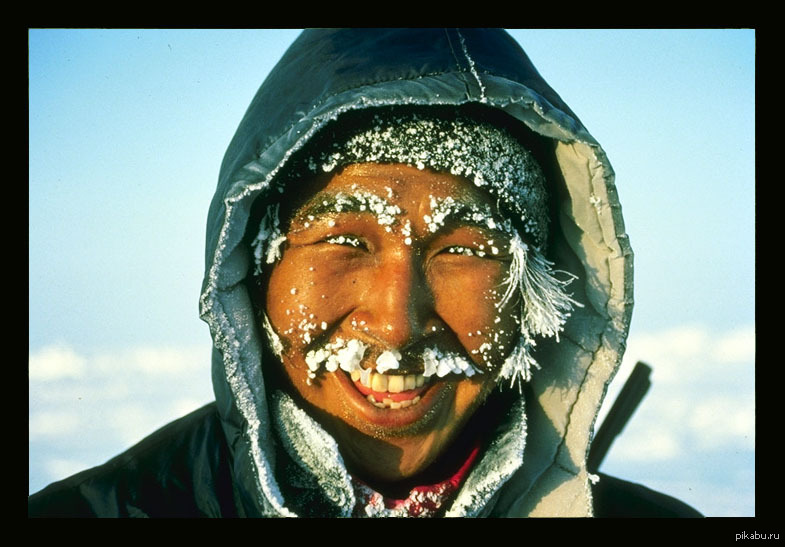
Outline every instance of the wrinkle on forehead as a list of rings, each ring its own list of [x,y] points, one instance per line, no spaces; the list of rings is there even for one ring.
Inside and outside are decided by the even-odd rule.
[[[435,233],[461,226],[467,226],[479,229],[493,237],[510,238],[514,233],[511,221],[498,212],[488,203],[469,191],[460,189],[448,196],[422,196],[421,205],[417,207],[423,223],[425,233]],[[380,225],[393,226],[399,224],[399,219],[409,214],[408,210],[387,200],[396,194],[391,187],[385,187],[385,196],[352,183],[351,192],[344,190],[324,190],[319,192],[296,212],[294,219],[298,224],[304,224],[306,228],[310,222],[345,214],[371,215],[375,217]],[[409,223],[407,219],[406,236],[410,235]]]
[[[461,177],[435,171],[427,168],[414,171],[417,176],[413,178],[412,167],[407,165],[366,162],[347,165],[338,172],[327,177],[319,176],[313,182],[322,187],[296,211],[292,218],[299,220],[304,217],[331,214],[336,212],[357,213],[380,213],[385,207],[397,207],[401,210],[394,213],[404,215],[420,207],[424,197],[430,199],[433,194],[442,194],[468,203],[474,201],[483,201],[469,181]],[[413,186],[417,186],[419,191],[415,192],[408,190]],[[459,179],[465,186],[457,184],[455,179]],[[429,178],[426,182],[422,182],[421,176]],[[375,211],[367,206],[373,203]],[[391,214],[393,210],[386,210]]]

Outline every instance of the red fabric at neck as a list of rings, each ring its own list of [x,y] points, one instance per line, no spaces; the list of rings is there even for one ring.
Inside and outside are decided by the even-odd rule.
[[[412,517],[429,517],[434,516],[460,487],[480,452],[480,446],[478,443],[470,452],[466,460],[452,476],[435,484],[418,486],[412,488],[408,497],[403,499],[388,498],[375,491],[357,479],[353,478],[358,504],[356,513],[360,516],[389,516]]]

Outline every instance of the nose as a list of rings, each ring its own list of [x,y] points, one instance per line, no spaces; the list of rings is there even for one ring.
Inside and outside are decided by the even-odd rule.
[[[373,282],[366,292],[363,304],[354,316],[360,321],[366,321],[367,332],[392,349],[403,349],[417,342],[434,330],[439,330],[441,323],[435,313],[433,296],[426,279],[422,266],[412,252],[402,252],[384,258],[374,272]]]

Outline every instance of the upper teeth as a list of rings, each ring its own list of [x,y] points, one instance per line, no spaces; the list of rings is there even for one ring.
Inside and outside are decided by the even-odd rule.
[[[378,392],[399,393],[421,387],[425,384],[425,377],[421,374],[395,375],[386,375],[371,371],[365,375],[359,370],[352,370],[351,377],[353,381],[359,381],[366,387]]]

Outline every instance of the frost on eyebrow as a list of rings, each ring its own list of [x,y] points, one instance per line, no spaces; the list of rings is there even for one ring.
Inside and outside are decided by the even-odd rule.
[[[511,238],[516,232],[511,221],[494,212],[490,204],[479,204],[469,202],[449,196],[440,198],[430,196],[430,214],[423,215],[423,219],[429,231],[433,233],[444,227],[446,223],[459,222],[487,230],[498,232]]]
[[[545,176],[536,159],[512,134],[499,127],[460,116],[454,119],[431,118],[412,113],[404,114],[374,115],[371,125],[334,138],[323,148],[319,149],[301,162],[303,170],[311,173],[330,172],[341,166],[357,163],[401,163],[414,166],[421,170],[427,168],[467,178],[477,187],[485,189],[505,204],[521,223],[529,239],[540,249],[547,242],[549,217]]]
[[[387,231],[391,231],[391,227],[397,223],[397,218],[403,213],[399,206],[390,204],[385,198],[365,190],[355,189],[352,193],[342,192],[335,193],[323,192],[316,195],[297,212],[295,218],[302,221],[306,218],[310,219],[344,213],[370,214],[376,217],[378,223],[386,227]]]
[[[397,205],[392,205],[384,198],[366,190],[356,189],[352,193],[340,192],[336,193],[322,192],[318,194],[307,203],[295,214],[295,218],[308,227],[309,221],[313,221],[320,216],[329,216],[342,213],[367,213],[373,215],[386,231],[391,232],[393,226],[397,224],[402,211]],[[254,275],[261,274],[263,263],[272,264],[281,257],[280,247],[288,238],[281,232],[279,214],[280,203],[268,205],[260,224],[258,233],[251,244],[253,250],[255,266]]]

